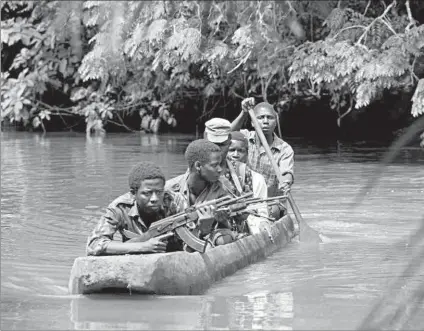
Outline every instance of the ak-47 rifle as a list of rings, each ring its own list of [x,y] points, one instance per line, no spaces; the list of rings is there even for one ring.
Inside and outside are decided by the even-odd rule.
[[[124,229],[123,232],[125,236],[134,241],[139,241],[143,242],[155,237],[167,238],[174,232],[190,247],[196,251],[203,253],[206,247],[206,242],[193,234],[187,226],[191,223],[198,221],[198,215],[197,211],[199,208],[214,205],[216,212],[221,211],[229,212],[229,217],[246,213],[256,213],[250,207],[255,204],[262,203],[268,201],[283,199],[286,196],[275,197],[261,200],[257,198],[253,198],[247,199],[254,193],[249,193],[249,194],[235,198],[231,198],[227,196],[202,203],[203,204],[194,205],[177,214],[152,223],[147,231],[141,234],[137,234]]]
[[[254,215],[260,217],[266,218],[272,221],[276,221],[274,219],[258,214],[255,208],[252,208],[252,205],[267,203],[267,206],[271,206],[277,204],[279,204],[278,200],[282,200],[287,199],[287,195],[280,195],[282,196],[277,196],[269,198],[263,199],[257,198],[253,198],[247,199],[237,203],[231,205],[227,207],[223,207],[216,210],[217,212],[221,211],[225,211],[229,212],[230,217],[245,214],[249,214]]]

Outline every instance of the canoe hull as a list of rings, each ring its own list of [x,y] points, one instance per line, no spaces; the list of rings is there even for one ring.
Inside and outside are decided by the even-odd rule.
[[[289,243],[296,233],[292,219],[287,215],[272,225],[272,240],[266,232],[246,237],[233,243],[217,247],[202,254],[198,253],[176,252],[172,253],[141,255],[108,256],[94,257],[90,256],[77,258],[73,265],[69,282],[69,294],[85,294],[107,292],[119,292],[170,295],[194,295],[201,294],[209,288],[211,284],[250,264],[262,259]]]

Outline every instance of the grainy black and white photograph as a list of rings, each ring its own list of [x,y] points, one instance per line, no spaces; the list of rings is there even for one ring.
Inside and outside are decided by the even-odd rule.
[[[36,1],[1,1],[1,330],[424,330],[424,0],[389,0],[169,1]]]

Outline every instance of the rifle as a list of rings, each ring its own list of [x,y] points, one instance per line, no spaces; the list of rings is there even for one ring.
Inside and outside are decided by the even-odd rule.
[[[256,213],[250,207],[255,204],[285,198],[285,196],[281,196],[265,199],[253,198],[247,199],[254,193],[249,193],[249,194],[235,198],[231,198],[227,196],[209,201],[196,205],[194,205],[177,214],[152,223],[150,227],[145,233],[139,234],[134,233],[125,229],[123,231],[125,236],[134,241],[139,241],[143,242],[155,237],[158,237],[171,232],[175,232],[187,245],[196,251],[203,253],[206,248],[206,242],[203,240],[195,236],[188,228],[189,223],[196,222],[198,219],[198,215],[197,210],[202,207],[207,206],[214,205],[216,209],[216,212],[221,211],[229,212],[229,217],[246,213]]]
[[[254,207],[255,204],[260,204],[268,202],[266,206],[270,206],[280,204],[278,200],[282,200],[288,197],[285,195],[278,196],[264,199],[257,198],[253,198],[231,205],[232,206],[217,209],[216,212],[225,211],[229,213],[229,217],[232,218],[236,216],[241,216],[246,214],[258,217],[265,218],[273,222],[276,220],[268,216],[262,215],[258,213],[258,212]],[[285,208],[282,204],[281,207]]]

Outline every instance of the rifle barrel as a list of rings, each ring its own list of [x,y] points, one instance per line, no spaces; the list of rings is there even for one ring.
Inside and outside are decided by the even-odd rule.
[[[237,211],[238,212],[250,212],[252,206],[263,202],[261,201],[254,203],[250,203],[249,206],[244,207]],[[235,211],[230,209],[232,208],[228,207],[224,207],[224,206],[217,209],[216,208],[216,212],[220,211],[237,212]],[[279,203],[275,201],[273,201],[269,203],[268,202],[267,206],[277,205]]]
[[[223,197],[216,199],[204,202],[197,205],[193,205],[192,207],[199,208],[199,207],[203,207],[208,205],[217,204],[225,200],[230,199],[232,199],[228,196],[223,196]]]
[[[286,195],[282,195],[280,196],[270,197],[265,199],[255,198],[248,199],[247,198],[246,203],[249,203],[255,201],[263,202],[277,200],[282,199],[286,199],[287,197]]]
[[[223,196],[223,197],[204,202],[196,205],[193,205],[189,207],[185,210],[171,216],[171,217],[175,217],[183,215],[193,211],[201,207],[208,206],[208,205],[217,204],[225,200],[230,199],[230,197],[228,196]]]
[[[199,207],[204,207],[204,206],[216,204],[218,207],[219,203],[225,203],[227,202],[224,200],[232,199],[228,196],[223,196],[223,197],[216,199],[215,199],[201,203],[200,204],[191,206],[185,210],[176,214],[163,219],[152,223],[150,227],[150,229],[155,229],[159,228],[165,224],[175,221],[184,216],[191,213],[196,211]]]
[[[229,200],[219,203],[216,207],[218,208],[223,206],[232,204],[240,200],[247,199],[245,198],[249,197],[253,195],[253,192],[250,192],[245,195],[238,197],[233,198]]]

